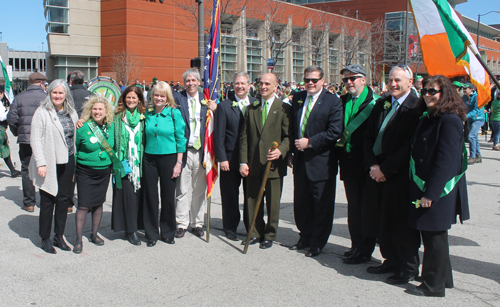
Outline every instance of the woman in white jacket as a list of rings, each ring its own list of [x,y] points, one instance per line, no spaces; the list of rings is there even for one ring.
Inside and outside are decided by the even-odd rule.
[[[47,98],[40,105],[33,117],[31,127],[31,146],[33,152],[29,169],[30,177],[35,185],[40,188],[40,204],[39,233],[42,239],[42,249],[48,253],[57,253],[50,240],[52,224],[54,218],[54,246],[66,251],[72,250],[63,239],[71,191],[75,165],[75,127],[78,116],[74,109],[74,103],[67,83],[61,79],[56,79],[49,85]]]

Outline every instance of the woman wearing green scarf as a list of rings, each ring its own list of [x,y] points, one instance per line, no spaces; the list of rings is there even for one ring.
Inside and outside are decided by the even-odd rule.
[[[124,166],[125,173],[121,174],[122,178],[116,178],[116,180],[121,180],[122,189],[115,185],[113,191],[112,216],[112,228],[115,232],[122,231],[126,231],[128,241],[134,245],[140,245],[141,243],[137,236],[137,225],[139,208],[142,168],[143,144],[144,122],[144,113],[146,109],[144,101],[144,97],[142,88],[134,86],[130,86],[125,89],[120,97],[116,108],[115,125],[115,145],[114,149],[119,159]]]

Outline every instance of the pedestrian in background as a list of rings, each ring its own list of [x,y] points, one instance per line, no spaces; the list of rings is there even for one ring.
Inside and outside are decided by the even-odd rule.
[[[4,94],[4,85],[0,85],[0,158],[3,158],[5,163],[8,167],[11,173],[11,177],[15,178],[22,174],[18,171],[17,171],[12,163],[10,155],[10,150],[7,133],[8,122],[7,121],[8,108],[10,103]]]

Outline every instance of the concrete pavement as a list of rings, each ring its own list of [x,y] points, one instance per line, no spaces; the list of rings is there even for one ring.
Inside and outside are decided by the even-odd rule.
[[[365,268],[382,260],[377,248],[372,262],[358,265],[344,265],[340,257],[350,244],[346,216],[346,201],[342,183],[338,181],[334,226],[329,242],[320,257],[306,258],[303,252],[288,251],[288,247],[297,241],[298,236],[293,217],[293,188],[291,171],[285,179],[280,215],[281,219],[277,240],[270,250],[261,250],[256,246],[250,246],[247,255],[243,254],[240,242],[227,241],[222,232],[220,197],[218,181],[212,199],[210,244],[188,233],[173,246],[160,242],[153,248],[147,248],[145,242],[139,247],[128,244],[123,233],[114,233],[111,229],[111,190],[108,190],[100,232],[105,241],[105,246],[95,246],[84,239],[83,253],[79,255],[57,249],[57,255],[46,254],[40,247],[38,232],[38,207],[33,214],[22,211],[21,178],[12,179],[5,164],[0,167],[0,306],[235,306],[434,306],[438,305],[469,306],[500,306],[500,259],[499,255],[500,229],[500,153],[491,150],[491,143],[484,142],[484,137],[480,137],[483,163],[470,166],[467,174],[471,219],[463,225],[455,225],[450,232],[450,251],[456,288],[446,290],[446,298],[415,297],[404,293],[405,287],[388,285],[381,281],[388,275],[379,276],[368,274]],[[68,215],[66,238],[71,245],[75,243],[74,213]],[[12,158],[20,169],[17,146],[11,137]],[[87,218],[84,236],[89,237],[91,220]],[[245,231],[242,222],[239,229],[240,238],[244,237]]]

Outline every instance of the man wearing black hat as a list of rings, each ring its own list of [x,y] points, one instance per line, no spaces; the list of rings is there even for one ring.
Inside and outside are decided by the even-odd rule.
[[[364,190],[364,184],[368,173],[363,166],[363,137],[366,127],[367,119],[370,115],[378,96],[374,95],[372,89],[366,85],[366,73],[364,68],[359,65],[349,65],[340,71],[343,76],[343,82],[348,93],[340,97],[342,101],[344,110],[343,123],[344,131],[342,137],[337,143],[338,154],[340,167],[340,178],[344,183],[345,192],[348,204],[348,226],[351,239],[351,248],[344,253],[343,261],[347,264],[357,264],[370,261],[375,245],[375,239],[362,236],[362,197]]]
[[[10,128],[13,134],[18,137],[19,150],[19,154],[22,166],[21,170],[22,176],[23,198],[23,209],[29,212],[33,212],[36,204],[35,188],[29,177],[29,173],[28,169],[32,153],[30,143],[31,121],[34,114],[41,102],[45,99],[47,95],[44,91],[44,82],[48,79],[43,74],[36,72],[29,76],[30,85],[26,91],[17,95],[12,104],[7,119]]]

